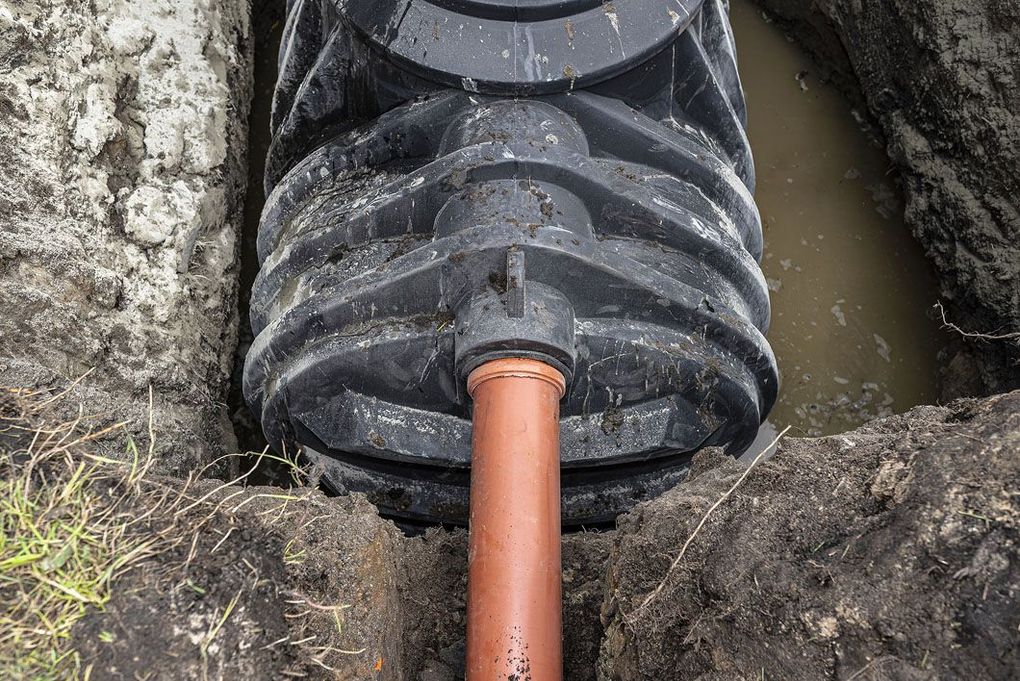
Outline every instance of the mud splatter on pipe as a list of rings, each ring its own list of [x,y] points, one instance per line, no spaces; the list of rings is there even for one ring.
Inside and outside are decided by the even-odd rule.
[[[559,453],[558,403],[565,390],[564,376],[555,368],[533,359],[500,359],[484,363],[470,374],[467,388],[474,401],[467,615],[467,676],[473,679],[530,679],[534,681],[559,681],[562,672]]]

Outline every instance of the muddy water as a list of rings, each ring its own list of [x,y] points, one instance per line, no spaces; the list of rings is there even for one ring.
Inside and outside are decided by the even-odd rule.
[[[768,337],[777,356],[782,376],[781,396],[768,421],[776,430],[791,425],[791,435],[822,435],[845,431],[872,417],[897,412],[936,399],[936,354],[942,334],[926,314],[935,302],[935,282],[920,249],[906,228],[887,157],[863,133],[847,101],[831,86],[818,82],[815,67],[750,0],[732,0],[731,10],[742,80],[748,102],[749,130],[758,176],[756,198],[763,220],[766,246],[763,267],[771,292],[773,315]]]

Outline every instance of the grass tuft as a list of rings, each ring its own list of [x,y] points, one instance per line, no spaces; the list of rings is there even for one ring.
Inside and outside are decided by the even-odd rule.
[[[132,530],[137,518],[132,511],[140,496],[147,493],[142,484],[153,457],[141,455],[129,438],[125,462],[88,454],[85,446],[122,428],[123,424],[99,430],[81,429],[82,419],[49,425],[38,415],[54,398],[43,400],[35,393],[13,389],[0,390],[0,576],[0,668],[11,678],[53,679],[81,677],[81,661],[69,643],[73,626],[92,607],[102,608],[110,598],[112,583],[119,575],[159,549],[159,539]]]
[[[201,560],[199,538],[214,533],[223,535],[209,551],[214,554],[230,537],[234,520],[243,509],[245,522],[269,529],[283,523],[283,530],[300,534],[326,512],[309,482],[314,480],[293,458],[264,452],[255,456],[229,454],[180,480],[156,475],[151,400],[148,447],[139,448],[122,423],[99,429],[81,414],[68,422],[52,417],[52,406],[67,395],[0,388],[0,678],[40,681],[94,678],[89,660],[83,660],[75,646],[75,626],[88,614],[103,610],[117,592],[120,577],[150,560],[169,575],[180,573],[178,585],[203,597],[208,589],[186,577],[192,560]],[[342,633],[342,605],[320,604],[296,593],[285,604],[290,635],[265,647],[288,644],[302,664],[332,671],[331,660],[365,651],[342,649],[333,644]],[[203,663],[220,654],[225,632],[244,614],[246,589],[216,610],[214,618],[195,646]],[[279,464],[294,484],[290,489],[241,488],[266,459]],[[300,571],[311,557],[304,541],[295,536],[285,541],[281,561],[288,571]],[[201,481],[205,473],[226,461],[251,462],[252,468],[227,481]],[[103,629],[89,634],[105,646],[122,644],[114,632]],[[121,457],[100,454],[118,440],[124,443]]]

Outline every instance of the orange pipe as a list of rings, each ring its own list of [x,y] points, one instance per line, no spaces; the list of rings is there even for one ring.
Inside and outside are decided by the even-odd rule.
[[[559,402],[565,391],[565,379],[558,370],[536,359],[502,359],[486,362],[468,376],[468,392],[474,399],[470,508],[466,660],[467,681],[562,681],[559,439]]]

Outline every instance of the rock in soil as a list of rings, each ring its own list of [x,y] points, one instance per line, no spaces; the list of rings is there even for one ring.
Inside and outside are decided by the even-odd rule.
[[[696,531],[698,524],[715,502],[725,496],[746,469],[712,449],[700,454],[692,479],[622,518],[612,549],[602,616],[607,628],[599,665],[600,679],[805,679],[1015,679],[1020,662],[1020,391],[984,400],[962,400],[945,407],[921,407],[836,437],[784,440],[773,457],[758,464]]]
[[[1020,387],[1020,164],[1020,3],[1004,0],[757,0],[796,37],[849,95],[863,101],[886,141],[889,156],[903,180],[907,221],[937,270],[948,321],[959,327],[957,348],[946,359],[945,396],[1002,392]]]
[[[75,392],[88,411],[111,422],[128,419],[136,431],[147,431],[149,386],[154,390],[153,424],[167,471],[187,471],[232,448],[233,436],[223,405],[236,337],[236,237],[243,191],[250,80],[249,6],[247,0],[95,0],[0,0],[0,235],[0,335],[4,340],[0,369],[0,385],[47,388],[66,386],[88,373]]]

